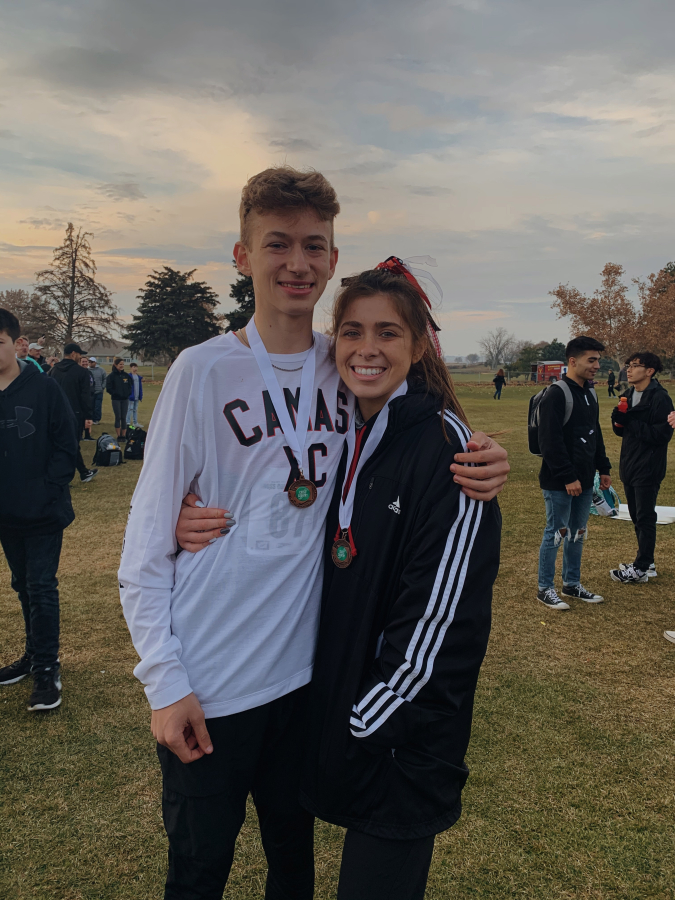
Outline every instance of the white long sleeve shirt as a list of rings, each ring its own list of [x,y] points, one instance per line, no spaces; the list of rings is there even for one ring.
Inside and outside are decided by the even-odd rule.
[[[329,355],[329,339],[315,332],[316,370],[304,474],[318,485],[318,499],[311,508],[299,509],[290,504],[287,493],[292,457],[252,352],[230,332],[183,351],[169,371],[150,424],[143,468],[132,500],[119,573],[121,599],[125,616],[140,662],[133,671],[145,687],[152,709],[163,708],[195,691],[207,718],[233,714],[271,701],[310,682],[321,595],[324,524],[353,404]],[[237,521],[231,532],[199,553],[176,553],[175,529],[183,497],[192,490],[206,506],[230,509]],[[302,369],[307,353],[271,357],[293,421],[298,407]]]

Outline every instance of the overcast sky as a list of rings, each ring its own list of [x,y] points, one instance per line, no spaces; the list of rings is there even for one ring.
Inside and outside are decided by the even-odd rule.
[[[562,281],[592,291],[605,261],[623,263],[629,277],[648,274],[675,257],[675,119],[674,64],[675,4],[670,0],[610,0],[423,0],[413,3],[396,0],[249,0],[239,3],[210,0],[21,0],[3,0],[0,34],[0,287],[29,287],[34,272],[48,262],[68,220],[92,230],[100,276],[127,315],[136,307],[135,295],[150,271],[164,264],[197,270],[197,277],[212,283],[227,310],[239,194],[245,179],[268,165],[282,162],[322,170],[334,184],[343,203],[336,236],[341,253],[338,277],[371,266],[387,256],[433,255],[439,263],[433,273],[445,291],[439,318],[445,352],[460,355],[475,351],[477,338],[497,324],[531,340],[566,338],[568,328],[550,311],[548,291]]]

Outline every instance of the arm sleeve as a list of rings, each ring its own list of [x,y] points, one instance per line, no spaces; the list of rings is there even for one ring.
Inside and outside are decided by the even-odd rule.
[[[609,475],[611,468],[611,464],[607,456],[603,437],[599,419],[599,403],[598,405],[597,435],[596,440],[595,465],[600,475]]]
[[[642,442],[656,446],[666,446],[672,438],[673,430],[667,420],[669,413],[673,411],[673,404],[669,395],[663,392],[654,403],[654,410],[656,422],[652,424],[642,421],[636,417],[628,416],[625,428]]]
[[[110,394],[112,394],[112,373],[108,374],[105,380],[105,387],[106,391]]]
[[[46,476],[47,483],[57,485],[61,488],[69,484],[74,476],[76,468],[77,453],[79,445],[77,439],[75,417],[64,393],[55,378],[49,383],[52,388],[49,392],[52,396],[50,405],[49,428],[49,435],[51,447]]]
[[[140,661],[133,672],[145,686],[146,694],[153,710],[165,707],[192,693],[187,672],[181,661],[182,647],[178,638],[172,633],[171,614],[171,595],[174,584],[177,547],[175,529],[183,497],[188,493],[191,483],[200,473],[202,452],[201,409],[198,401],[200,373],[186,357],[181,356],[172,367],[166,379],[153,414],[144,455],[144,465],[133,497],[125,535],[119,573],[120,595],[125,618]]]
[[[556,387],[550,386],[539,404],[539,426],[538,435],[541,454],[549,469],[553,478],[567,484],[573,483],[579,477],[570,457],[564,440],[563,425],[566,405],[564,392]]]
[[[78,386],[80,398],[80,406],[84,419],[92,419],[93,415],[91,392],[91,381],[89,375],[80,367],[78,374],[80,376]]]
[[[420,730],[436,719],[457,713],[466,695],[474,690],[490,632],[492,587],[498,571],[501,518],[496,501],[485,503],[468,499],[454,482],[443,496],[435,485],[419,528],[409,546],[400,583],[400,591],[387,616],[381,643],[381,652],[364,680],[353,708],[350,723],[351,734],[373,752],[401,746],[419,736]]]

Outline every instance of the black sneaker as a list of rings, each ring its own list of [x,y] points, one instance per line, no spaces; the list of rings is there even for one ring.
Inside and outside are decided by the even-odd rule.
[[[610,570],[610,577],[615,581],[624,584],[628,584],[647,583],[649,579],[647,573],[635,568],[632,564],[616,570]]]
[[[90,436],[85,436],[83,439],[83,441],[88,442],[94,442],[96,439]]]
[[[84,483],[91,481],[96,475],[98,472],[97,468],[96,469],[88,470],[85,474],[81,476],[81,481]]]
[[[18,682],[30,674],[31,666],[30,660],[26,653],[21,658],[10,664],[4,667],[0,668],[0,685],[10,685]]]
[[[34,675],[34,687],[29,701],[28,710],[33,711],[49,710],[58,707],[61,703],[62,699],[61,695],[62,683],[60,677],[60,666],[57,664],[56,666],[39,672]]]
[[[570,609],[569,605],[560,598],[554,588],[551,588],[543,590],[539,590],[536,598],[546,606],[552,609],[562,610],[566,610]]]
[[[604,598],[600,595],[591,592],[586,589],[580,583],[576,585],[563,585],[562,595],[583,600],[589,603],[598,603],[603,602]]]

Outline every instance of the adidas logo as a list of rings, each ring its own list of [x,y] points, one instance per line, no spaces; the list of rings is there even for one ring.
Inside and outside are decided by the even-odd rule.
[[[400,514],[401,510],[400,505],[400,499],[398,496],[395,502],[389,504],[388,509],[393,511],[397,514]]]

